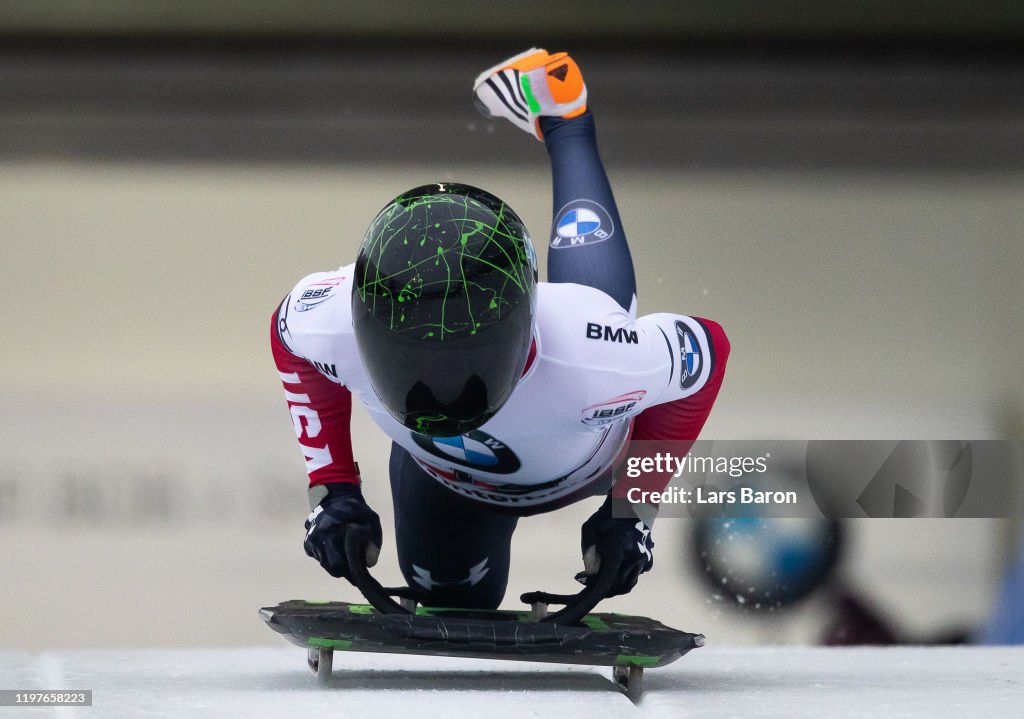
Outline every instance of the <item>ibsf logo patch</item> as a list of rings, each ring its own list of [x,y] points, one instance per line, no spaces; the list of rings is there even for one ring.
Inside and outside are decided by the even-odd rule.
[[[631,412],[647,393],[643,390],[637,390],[585,408],[581,413],[581,419],[583,423],[592,426],[600,426],[617,420]]]
[[[704,364],[704,358],[694,331],[688,324],[677,319],[675,326],[680,355],[681,368],[680,383],[680,389],[687,389],[693,386],[701,376]]]
[[[329,278],[321,282],[313,283],[307,286],[296,301],[294,308],[296,312],[303,312],[311,310],[333,297],[337,286],[346,278],[342,277],[340,278]]]
[[[593,244],[609,239],[614,233],[614,225],[608,212],[598,203],[587,200],[574,200],[563,207],[556,216],[555,225],[555,232],[550,241],[550,247],[558,249]]]
[[[514,452],[503,443],[486,433],[479,430],[475,430],[465,435],[452,437],[431,437],[417,433],[412,433],[412,438],[419,447],[431,454],[459,465],[488,472],[502,474],[512,473],[520,469],[520,462]]]

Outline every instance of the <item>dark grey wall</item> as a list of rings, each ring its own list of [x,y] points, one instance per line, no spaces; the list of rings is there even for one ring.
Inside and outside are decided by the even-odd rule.
[[[495,160],[491,131],[507,129],[479,117],[468,100],[474,72],[528,45],[501,38],[489,51],[474,45],[454,53],[438,46],[385,49],[319,45],[222,47],[215,44],[24,45],[0,49],[0,161],[64,160],[217,161],[330,165],[460,161],[489,163]],[[586,69],[594,111],[600,118],[602,146],[609,164],[651,168],[874,168],[992,170],[1015,172],[1024,165],[1024,55],[954,57],[905,52],[883,54],[808,52],[797,55],[722,49],[688,53],[665,49],[626,51],[566,45]],[[543,154],[526,160],[543,169]]]
[[[640,3],[532,0],[510,4],[464,0],[422,2],[415,0],[375,3],[322,0],[255,0],[97,0],[91,3],[68,0],[0,1],[0,33],[101,33],[106,34],[171,33],[372,36],[416,36],[424,39],[482,37],[536,36],[560,37],[575,43],[588,36],[629,38],[638,43],[656,39],[691,37],[874,37],[878,38],[925,37],[973,38],[982,37],[1020,37],[1024,32],[1024,4],[1012,2],[959,2],[948,0],[922,0],[918,2],[888,2],[884,0],[764,2],[760,0],[704,0],[697,2],[650,0]]]

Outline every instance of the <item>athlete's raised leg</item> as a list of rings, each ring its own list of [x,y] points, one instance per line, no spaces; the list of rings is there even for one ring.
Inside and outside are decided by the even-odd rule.
[[[630,252],[611,188],[598,152],[593,115],[587,111],[587,89],[577,64],[565,53],[553,54],[534,48],[501,63],[481,74],[474,87],[477,106],[484,115],[505,117],[518,127],[545,141],[552,163],[554,216],[548,252],[548,281],[553,282],[573,282],[598,288],[610,295],[625,309],[635,311],[636,282]]]
[[[588,112],[581,116],[570,119],[543,117],[540,123],[551,160],[553,184],[553,218],[548,255],[548,280],[552,282],[573,282],[601,289],[627,310],[635,310],[636,282],[631,255],[610,185],[598,153],[593,115]]]

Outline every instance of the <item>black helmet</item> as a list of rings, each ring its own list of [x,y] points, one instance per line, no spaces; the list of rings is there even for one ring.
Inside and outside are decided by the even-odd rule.
[[[504,405],[522,374],[531,346],[537,268],[535,251],[524,224],[512,209],[491,193],[463,184],[439,183],[414,188],[394,199],[379,212],[364,236],[356,262],[352,299],[352,317],[358,348],[372,386],[385,408],[407,428],[433,436],[453,436],[467,433],[483,425]]]

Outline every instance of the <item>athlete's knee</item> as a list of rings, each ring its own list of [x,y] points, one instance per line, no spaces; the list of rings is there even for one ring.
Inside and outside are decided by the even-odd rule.
[[[508,576],[508,562],[492,561],[492,557],[486,555],[480,560],[466,566],[457,567],[448,562],[442,566],[432,564],[428,561],[422,562],[423,566],[415,561],[401,563],[404,577],[409,586],[421,594],[421,603],[428,606],[444,606],[480,609],[493,609],[499,606],[505,594]]]
[[[498,608],[504,596],[504,586],[499,590],[487,587],[480,588],[439,588],[427,593],[423,602],[425,606],[452,607],[471,609],[493,610]]]

